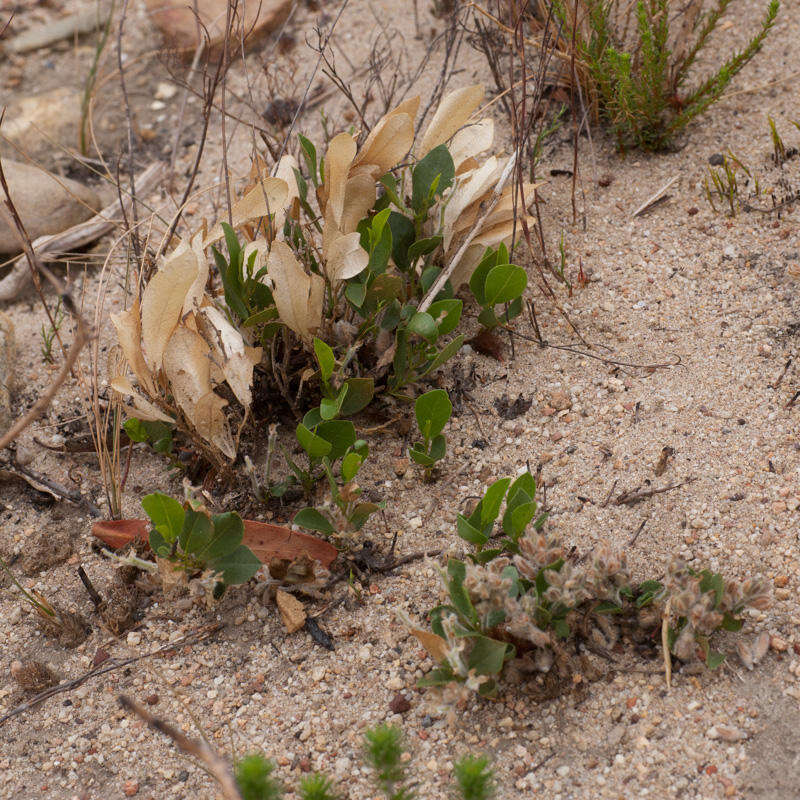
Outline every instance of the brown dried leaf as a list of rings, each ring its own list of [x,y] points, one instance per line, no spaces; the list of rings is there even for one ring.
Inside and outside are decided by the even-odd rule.
[[[276,602],[286,631],[290,634],[295,632],[303,627],[307,616],[302,602],[292,595],[278,588],[276,595]]]
[[[252,402],[251,386],[254,366],[261,360],[262,352],[261,347],[249,347],[245,342],[240,332],[233,327],[225,316],[215,306],[206,306],[200,312],[197,318],[206,341],[211,344],[218,364],[226,381],[241,404],[248,410]]]
[[[487,192],[491,190],[497,181],[504,165],[498,162],[497,158],[492,155],[481,167],[460,180],[451,193],[444,212],[443,224],[444,238],[444,247],[446,251],[454,234],[455,226],[461,214],[472,204],[480,201]]]
[[[331,244],[328,251],[327,261],[325,268],[329,279],[333,284],[356,276],[365,269],[369,261],[369,256],[360,244],[360,235],[357,231],[339,236]]]
[[[377,166],[379,174],[383,175],[402,160],[408,153],[413,145],[414,135],[414,126],[411,114],[395,112],[390,112],[377,122],[368,136],[355,161],[356,165],[363,163]]]
[[[119,313],[110,315],[112,323],[115,327],[119,342],[129,366],[139,383],[149,395],[153,396],[156,392],[152,376],[145,362],[141,345],[141,323],[139,298],[135,298],[130,308]]]
[[[161,411],[157,406],[146,399],[140,394],[136,390],[131,383],[126,377],[119,376],[110,381],[111,388],[122,395],[132,397],[134,408],[126,408],[126,411],[132,416],[145,421],[161,421],[170,424],[174,424],[175,420]]]
[[[175,329],[166,346],[163,358],[164,371],[169,381],[175,402],[184,412],[189,420],[193,421],[195,405],[199,399],[212,390],[210,375],[210,347],[200,334],[183,325]]]
[[[453,159],[457,174],[467,160],[474,158],[491,147],[494,135],[494,124],[492,118],[484,118],[478,122],[468,125],[457,132],[453,137],[448,149]]]
[[[165,347],[177,325],[188,293],[197,277],[197,266],[196,259],[187,257],[181,252],[175,258],[173,253],[166,259],[161,269],[154,275],[143,292],[141,308],[141,329],[145,360],[151,371],[156,372],[161,368]]]
[[[435,662],[441,664],[446,660],[446,651],[447,647],[446,642],[442,637],[430,631],[413,627],[408,630],[421,644]]]
[[[289,188],[286,182],[280,178],[267,176],[249,190],[237,201],[231,207],[232,226],[236,228],[270,214],[277,214],[285,209],[289,192]],[[221,224],[217,223],[208,234],[203,242],[203,248],[222,238],[224,234]]]
[[[226,400],[210,390],[196,402],[193,412],[192,422],[199,434],[214,445],[228,458],[232,460],[236,458],[236,447],[230,432],[223,409],[227,404]]]
[[[275,303],[282,322],[307,341],[311,339],[313,332],[321,325],[324,285],[321,275],[307,275],[286,243],[278,241],[273,244],[268,261],[268,273],[272,283]]]
[[[352,163],[356,155],[356,143],[352,136],[346,133],[341,133],[334,137],[330,142],[325,158],[325,200],[333,215],[333,221],[341,230],[346,193],[348,174]]]
[[[484,88],[481,84],[455,90],[443,98],[424,135],[417,153],[417,158],[422,158],[433,148],[448,141],[465,123],[482,101],[484,94]]]

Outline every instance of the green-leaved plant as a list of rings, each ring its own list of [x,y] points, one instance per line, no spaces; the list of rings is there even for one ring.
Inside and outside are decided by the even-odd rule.
[[[430,611],[432,633],[421,634],[420,640],[439,663],[419,684],[438,687],[455,681],[485,696],[495,695],[499,678],[508,660],[525,656],[539,674],[555,673],[569,684],[570,663],[576,651],[576,637],[586,638],[591,627],[613,644],[625,633],[638,640],[660,641],[662,619],[667,618],[667,645],[671,654],[684,663],[700,655],[710,669],[716,668],[726,656],[711,647],[711,637],[718,630],[737,631],[742,627],[745,607],[765,608],[770,602],[765,584],[759,580],[733,581],[707,569],[695,570],[677,561],[671,564],[664,581],[648,580],[636,584],[628,574],[624,553],[603,543],[588,555],[578,557],[542,531],[544,517],[536,511],[534,478],[526,472],[513,482],[505,478],[491,485],[470,517],[458,516],[458,533],[475,547],[469,563],[451,558],[441,575],[448,600]],[[502,526],[504,536],[495,547],[488,547],[504,502]],[[407,619],[415,636],[420,631]]]
[[[219,578],[219,587],[215,593],[219,595],[226,586],[245,583],[254,575],[261,565],[260,561],[246,545],[242,544],[244,526],[241,518],[234,512],[212,515],[204,507],[195,507],[190,503],[182,504],[169,496],[159,493],[153,493],[142,498],[142,505],[151,522],[149,541],[151,549],[160,558],[167,559],[189,572],[200,571],[210,571]]]
[[[719,99],[734,77],[758,52],[775,21],[779,6],[778,0],[770,0],[763,18],[745,47],[711,69],[706,76],[696,81],[694,66],[722,17],[733,7],[742,5],[736,0],[713,0],[710,9],[701,14],[704,3],[692,2],[683,5],[677,14],[673,0],[638,0],[632,8],[634,20],[628,29],[629,6],[619,0],[580,0],[577,4],[564,0],[554,0],[553,8],[562,28],[563,43],[576,41],[577,55],[587,75],[590,96],[596,96],[602,114],[622,147],[632,145],[656,151],[669,146],[684,128]],[[577,11],[578,25],[572,24]]]
[[[415,403],[415,414],[418,426],[424,440],[414,443],[409,450],[409,456],[411,460],[423,467],[426,479],[431,479],[436,463],[444,458],[446,451],[446,440],[442,432],[452,413],[452,404],[446,391],[442,389],[435,389],[419,396]]]

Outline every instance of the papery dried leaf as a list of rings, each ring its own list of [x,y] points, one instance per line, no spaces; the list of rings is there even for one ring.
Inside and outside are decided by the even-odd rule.
[[[481,245],[471,244],[467,249],[452,274],[450,278],[453,289],[456,293],[462,285],[468,283],[474,271],[482,259],[486,251],[486,247]]]
[[[440,636],[430,631],[413,627],[408,630],[420,643],[436,663],[441,664],[446,660],[446,655],[447,645],[445,640]]]
[[[202,305],[209,276],[209,263],[202,244],[202,233],[192,235],[190,247],[188,247],[187,258],[194,256],[195,261],[196,277],[188,291],[183,305],[182,314],[184,315],[198,308]]]
[[[257,253],[253,264],[253,273],[254,275],[262,268],[266,265],[269,252],[269,246],[265,238],[260,238],[246,244],[243,251],[243,263],[247,265],[253,253]]]
[[[497,158],[492,155],[481,167],[458,182],[450,195],[444,213],[443,225],[444,235],[444,247],[446,251],[454,234],[454,226],[462,212],[472,204],[481,200],[494,186],[499,178],[502,167]]]
[[[139,383],[150,396],[155,395],[155,387],[152,376],[144,360],[141,343],[141,327],[140,304],[138,298],[135,298],[130,308],[119,313],[110,315],[111,320],[116,329],[119,342],[129,366]]]
[[[213,392],[208,392],[197,401],[194,407],[191,420],[198,433],[205,439],[213,444],[228,458],[232,460],[236,457],[236,451],[235,444],[231,435],[223,409],[227,404],[226,400]]]
[[[163,361],[165,374],[169,381],[174,401],[194,425],[194,408],[199,399],[212,391],[210,375],[210,347],[200,334],[186,327],[182,326],[177,328],[171,337],[165,349]]]
[[[448,148],[453,160],[457,174],[468,159],[473,159],[491,147],[494,135],[494,121],[490,118],[485,118],[477,122],[470,124],[458,131],[453,137]]]
[[[307,616],[302,602],[292,595],[278,588],[276,595],[276,603],[286,630],[290,634],[300,629],[304,626]]]
[[[752,644],[751,649],[754,665],[760,662],[768,652],[770,645],[770,636],[768,632],[762,631]]]
[[[273,285],[273,293],[276,305],[281,321],[307,341],[311,339],[313,332],[321,325],[324,288],[324,279],[320,276],[306,273],[287,244],[278,241],[273,244],[268,261],[268,273]]]
[[[288,190],[284,206],[275,217],[275,227],[279,234],[282,234],[282,230],[287,213],[296,219],[299,209],[299,189],[294,171],[298,167],[298,163],[295,157],[290,154],[286,154],[280,160],[277,167],[275,177],[281,179],[287,184]]]
[[[355,231],[359,222],[365,217],[376,202],[377,195],[375,178],[366,173],[362,173],[351,176],[346,183],[345,198],[339,230],[346,234]]]
[[[252,402],[251,386],[254,366],[261,360],[262,351],[260,347],[249,347],[245,342],[240,332],[233,327],[225,316],[215,306],[206,306],[200,311],[199,318],[205,340],[210,343],[215,353],[217,362],[229,386],[241,404],[248,410]]]
[[[162,359],[166,345],[177,325],[188,293],[197,277],[197,266],[196,259],[186,257],[182,251],[176,258],[173,253],[166,258],[162,267],[151,279],[143,291],[141,307],[141,330],[145,361],[151,371],[155,372],[162,367]]]
[[[473,244],[481,245],[485,248],[490,247],[495,247],[502,242],[508,242],[513,234],[515,229],[514,219],[512,219],[488,229],[481,229],[480,234],[473,239]],[[535,217],[528,215],[526,221],[530,229],[535,225]],[[522,231],[521,224],[517,220],[516,231]]]
[[[328,250],[326,266],[326,272],[330,281],[334,283],[354,277],[365,269],[369,261],[369,256],[360,244],[360,233],[354,232],[340,236],[332,242]]]
[[[342,133],[331,139],[325,158],[325,182],[326,204],[330,206],[335,224],[341,229],[349,169],[356,155],[356,143],[352,136],[346,133]]]
[[[132,398],[134,406],[133,409],[126,407],[126,411],[129,415],[145,421],[159,421],[174,425],[175,420],[161,411],[158,407],[146,399],[138,393],[127,378],[122,376],[119,376],[110,381],[111,388],[115,391]]]
[[[289,192],[289,188],[286,181],[276,177],[266,176],[232,205],[231,210],[232,227],[237,228],[269,214],[277,214],[285,209]],[[203,242],[204,248],[224,237],[224,232],[219,222],[208,234]]]
[[[414,136],[413,118],[408,113],[390,113],[376,123],[358,154],[354,164],[362,163],[374,165],[378,167],[379,174],[383,175],[400,162],[408,153],[412,147]]]
[[[478,107],[484,97],[484,87],[480,84],[456,90],[450,93],[443,98],[424,135],[416,154],[418,158],[422,158],[432,149],[448,141],[467,121],[470,116]]]

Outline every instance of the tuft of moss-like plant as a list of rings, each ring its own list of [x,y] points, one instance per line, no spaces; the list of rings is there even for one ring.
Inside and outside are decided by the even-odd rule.
[[[693,67],[722,18],[731,8],[736,0],[715,0],[712,8],[704,13],[702,0],[687,3],[680,13],[675,13],[673,0],[639,0],[632,8],[615,0],[579,0],[577,5],[567,0],[553,0],[553,11],[563,27],[562,36],[566,42],[575,41],[591,95],[596,98],[600,110],[622,148],[631,145],[650,150],[667,148],[687,125],[717,101],[733,79],[757,53],[774,24],[779,8],[779,0],[770,0],[763,19],[744,48],[734,53],[698,82],[693,82]]]

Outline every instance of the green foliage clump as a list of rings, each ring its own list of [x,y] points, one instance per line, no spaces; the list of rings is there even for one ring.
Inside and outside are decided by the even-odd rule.
[[[169,496],[159,493],[153,493],[142,498],[142,505],[151,522],[149,544],[156,556],[170,561],[188,572],[209,571],[219,576],[219,588],[216,593],[221,594],[226,586],[244,583],[250,579],[261,566],[261,562],[247,546],[242,543],[244,528],[242,518],[234,512],[212,515],[202,506],[195,507],[190,503],[182,504]]]
[[[486,697],[496,694],[498,680],[507,662],[524,656],[538,673],[568,675],[578,637],[584,641],[594,632],[611,646],[625,633],[635,640],[658,641],[663,619],[667,620],[667,643],[671,654],[684,663],[701,656],[709,668],[716,669],[726,656],[711,648],[710,638],[718,630],[738,631],[744,623],[741,616],[746,607],[764,608],[770,603],[765,584],[758,580],[726,581],[721,574],[705,569],[697,571],[678,561],[671,564],[665,579],[634,583],[628,572],[624,553],[602,543],[588,556],[579,558],[542,530],[545,519],[535,504],[535,480],[525,472],[512,483],[508,478],[493,483],[470,516],[458,516],[458,534],[476,548],[469,556],[470,563],[451,558],[441,577],[449,600],[430,611],[431,626],[439,644],[439,665],[419,683],[424,686],[442,686],[456,681]],[[496,538],[494,527],[505,499],[501,525],[504,536],[494,548],[485,546]]]
[[[718,100],[737,73],[756,55],[773,25],[779,8],[779,0],[770,0],[764,18],[745,47],[732,55],[696,85],[689,87],[692,66],[734,0],[716,0],[712,9],[691,19],[684,16],[692,13],[692,6],[676,15],[671,0],[638,0],[634,9],[635,23],[631,32],[615,21],[629,17],[615,0],[583,0],[578,8],[579,23],[573,32],[574,4],[561,0],[554,0],[554,11],[564,27],[563,37],[566,42],[576,41],[579,56],[589,76],[590,94],[596,94],[600,109],[621,147],[632,145],[650,150],[666,148],[686,126]]]

